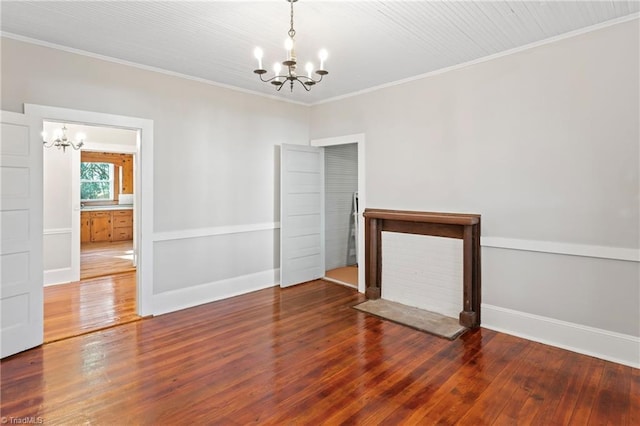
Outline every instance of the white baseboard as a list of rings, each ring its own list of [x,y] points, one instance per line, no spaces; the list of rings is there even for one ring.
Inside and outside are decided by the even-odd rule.
[[[153,315],[159,315],[219,300],[274,286],[278,284],[280,280],[280,273],[279,269],[274,269],[224,280],[203,284],[193,287],[171,291],[153,295]]]
[[[68,283],[72,281],[72,272],[70,267],[65,268],[53,269],[44,271],[44,286],[47,286],[60,284],[64,284]]]
[[[482,327],[583,354],[633,367],[640,368],[640,337],[632,336],[545,317],[486,304],[482,304]]]

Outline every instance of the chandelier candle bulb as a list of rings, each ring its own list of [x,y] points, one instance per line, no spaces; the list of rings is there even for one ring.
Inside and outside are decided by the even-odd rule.
[[[313,69],[313,64],[309,62],[308,62],[305,67],[308,75],[308,78],[311,78],[312,73]]]
[[[275,76],[275,81],[279,82],[280,80],[279,76],[280,76],[281,67],[280,63],[275,63],[273,67],[274,72],[276,77]]]
[[[285,41],[285,48],[287,52],[287,59],[291,59],[292,57],[292,53],[294,42],[292,38],[287,38]]]
[[[320,70],[324,70],[324,61],[327,59],[328,55],[327,51],[324,49],[323,49],[319,52],[320,64]]]
[[[258,61],[258,69],[263,69],[262,63],[263,53],[262,49],[260,47],[256,47],[254,51],[254,55]]]

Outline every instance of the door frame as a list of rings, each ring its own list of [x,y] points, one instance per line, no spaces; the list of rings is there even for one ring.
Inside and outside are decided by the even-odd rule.
[[[357,147],[358,173],[358,215],[359,219],[358,234],[358,291],[364,294],[365,288],[365,278],[364,227],[363,213],[366,205],[365,164],[365,133],[353,134],[335,137],[316,139],[310,140],[310,146],[323,147],[356,143]]]
[[[134,221],[137,225],[134,230],[134,238],[137,244],[137,260],[136,281],[137,289],[136,306],[137,314],[141,316],[148,316],[153,314],[152,300],[153,296],[153,186],[153,120],[110,114],[33,104],[24,104],[24,114],[41,121],[56,121],[105,127],[114,127],[137,131],[136,155],[134,153]],[[80,250],[80,203],[79,194],[72,199],[72,268],[77,267],[79,272]],[[74,150],[72,155],[76,155],[79,163],[80,156],[79,151]]]

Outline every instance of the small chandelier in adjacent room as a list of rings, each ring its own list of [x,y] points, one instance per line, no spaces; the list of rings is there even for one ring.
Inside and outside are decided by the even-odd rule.
[[[60,129],[56,129],[53,136],[53,139],[49,142],[46,141],[46,133],[42,131],[43,145],[46,148],[57,147],[58,149],[62,148],[63,152],[66,152],[66,147],[71,147],[75,150],[79,150],[84,144],[85,135],[80,132],[76,134],[76,143],[68,139],[67,134],[66,124]]]
[[[314,65],[309,61],[305,67],[307,75],[298,75],[297,70],[297,59],[295,49],[295,38],[296,32],[294,28],[293,17],[293,4],[298,0],[287,0],[291,6],[290,19],[290,28],[288,32],[288,37],[285,42],[285,48],[287,52],[286,60],[281,63],[274,64],[274,76],[265,80],[262,76],[267,73],[262,64],[263,52],[261,48],[256,48],[254,53],[258,63],[258,68],[253,71],[260,76],[261,81],[271,83],[280,91],[286,82],[289,81],[291,91],[293,91],[295,81],[299,82],[306,91],[310,90],[312,86],[320,82],[324,76],[329,73],[324,68],[324,63],[327,58],[327,53],[325,49],[321,50],[319,54],[320,62],[320,68],[314,72],[320,77],[316,80],[312,76]],[[281,74],[282,66],[284,66],[284,73]]]

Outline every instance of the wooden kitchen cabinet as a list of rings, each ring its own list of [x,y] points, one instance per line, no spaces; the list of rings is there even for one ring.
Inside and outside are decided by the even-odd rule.
[[[112,241],[118,241],[131,240],[133,237],[133,210],[113,210],[113,226]]]
[[[91,242],[91,235],[90,216],[90,212],[81,212],[81,243]]]
[[[129,209],[121,210],[107,210],[89,211],[81,212],[81,243],[89,242],[124,241],[133,239],[133,210]]]
[[[95,212],[90,212],[91,242],[96,242],[111,241],[112,233],[112,215],[110,211],[97,211]]]

